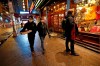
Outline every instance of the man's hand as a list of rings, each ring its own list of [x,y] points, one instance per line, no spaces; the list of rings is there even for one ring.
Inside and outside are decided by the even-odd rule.
[[[33,32],[32,31],[32,30],[28,30],[27,33]]]
[[[24,32],[19,32],[22,34],[27,34],[31,32],[32,32],[32,30],[29,30]]]

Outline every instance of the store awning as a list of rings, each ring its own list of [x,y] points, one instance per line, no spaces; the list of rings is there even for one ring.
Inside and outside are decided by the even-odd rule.
[[[39,8],[42,9],[46,6],[56,2],[59,1],[67,1],[65,0],[33,0],[35,7],[35,9]]]

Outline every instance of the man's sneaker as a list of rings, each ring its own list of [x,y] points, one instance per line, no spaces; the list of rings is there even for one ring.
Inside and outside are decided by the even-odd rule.
[[[45,54],[45,50],[44,51],[43,49],[42,54]]]
[[[75,53],[71,53],[71,55],[75,56],[79,56],[79,54]]]
[[[32,54],[34,54],[34,51],[32,51]]]
[[[70,50],[66,50],[66,52],[70,52],[72,50],[68,49]]]

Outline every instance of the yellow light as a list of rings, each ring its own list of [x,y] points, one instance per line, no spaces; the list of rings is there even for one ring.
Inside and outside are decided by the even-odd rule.
[[[45,12],[46,8],[46,6],[44,9]]]
[[[25,6],[23,6],[23,9],[25,9]]]
[[[9,14],[9,12],[6,12],[6,14]]]
[[[64,4],[66,3],[61,3]]]
[[[81,8],[83,7],[78,7],[79,10],[83,9]]]
[[[90,1],[90,3],[95,4],[96,2],[97,1],[94,0]]]
[[[58,5],[57,5],[58,7],[60,6]]]
[[[88,4],[85,4],[85,6],[88,6]]]
[[[24,2],[24,1],[25,0],[21,1]]]
[[[56,8],[54,5],[54,10]]]

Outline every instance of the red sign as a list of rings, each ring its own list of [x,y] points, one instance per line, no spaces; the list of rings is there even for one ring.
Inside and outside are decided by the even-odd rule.
[[[100,26],[93,26],[90,31],[91,32],[95,32],[93,33],[97,32],[100,32]]]
[[[99,20],[100,18],[100,4],[98,7],[97,5],[96,12],[96,19]]]

